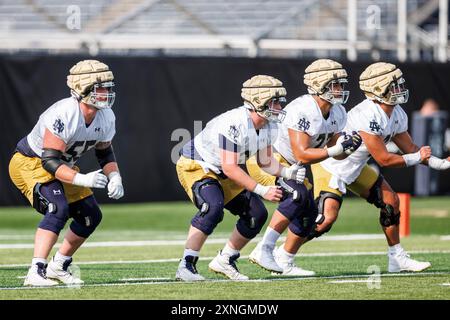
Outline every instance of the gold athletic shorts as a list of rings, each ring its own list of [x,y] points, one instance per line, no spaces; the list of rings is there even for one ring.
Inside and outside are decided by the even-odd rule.
[[[191,200],[193,202],[193,194],[192,187],[195,182],[202,180],[206,178],[210,178],[214,179],[218,181],[222,187],[224,194],[224,204],[226,204],[234,198],[244,190],[244,188],[240,186],[230,179],[225,179],[221,178],[212,171],[205,172],[203,168],[194,160],[181,156],[177,162],[176,167],[178,178],[181,184]]]
[[[16,152],[13,156],[9,164],[9,173],[12,180],[16,186],[28,199],[31,205],[33,204],[33,190],[36,183],[46,183],[55,180],[55,177],[45,170],[42,166],[41,159],[37,157],[27,157],[18,152]],[[92,189],[65,183],[62,182],[66,198],[69,204],[85,198],[93,194]],[[73,169],[79,172],[79,168],[74,165]]]
[[[342,197],[342,193],[338,190],[329,187],[329,183],[331,179],[332,174],[322,167],[323,166],[319,163],[311,165],[312,175],[313,173],[314,191],[314,198],[316,199],[319,195],[321,191],[329,192],[337,195]],[[378,173],[368,165],[365,165],[362,170],[360,174],[354,182],[346,186],[347,189],[351,191],[357,195],[359,195],[365,190],[369,190],[373,185],[376,181],[378,177]]]

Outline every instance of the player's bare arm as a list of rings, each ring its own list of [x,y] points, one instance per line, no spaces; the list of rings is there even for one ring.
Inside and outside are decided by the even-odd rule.
[[[238,153],[231,151],[221,149],[221,162],[222,169],[225,175],[232,180],[243,187],[248,190],[259,194],[267,200],[272,201],[279,201],[282,196],[282,192],[275,186],[271,187],[267,187],[260,185],[254,180],[243,170],[239,167],[238,162]]]
[[[432,150],[428,146],[420,148],[416,145],[415,145],[407,131],[394,136],[393,140],[399,148],[399,149],[405,153],[412,153],[420,151],[421,156],[427,154],[429,149],[432,153]],[[431,155],[423,161],[423,163],[434,169],[439,170],[446,170],[450,168],[450,156],[446,159],[441,159]]]
[[[306,169],[300,164],[294,164],[289,167],[284,166],[277,161],[273,156],[273,152],[271,147],[266,147],[258,152],[256,156],[257,162],[259,167],[271,175],[297,181],[299,183],[303,183],[306,173]]]
[[[87,187],[104,188],[108,182],[106,176],[96,171],[86,174],[79,173],[63,163],[61,157],[66,148],[66,145],[63,140],[54,135],[46,128],[44,135],[42,161],[44,169],[55,176],[55,178],[63,182]]]
[[[307,133],[298,131],[292,129],[288,129],[289,136],[292,149],[295,159],[303,164],[310,164],[319,162],[329,157],[329,155],[326,149],[317,148],[313,148],[309,147],[311,137]]]
[[[393,153],[389,153],[382,138],[379,136],[360,131],[360,134],[370,154],[381,167],[403,167],[417,164],[427,160],[431,155],[431,147],[422,147],[418,152],[415,145],[408,142],[408,138],[404,136],[399,139],[393,140],[402,151],[411,150],[415,150],[411,153],[409,152],[402,156]],[[410,140],[409,134],[406,133],[409,138]],[[401,141],[397,144],[397,140]],[[405,147],[405,150],[401,149]]]
[[[97,158],[98,162],[104,173],[108,178],[109,181],[107,186],[108,190],[108,194],[109,198],[118,199],[124,196],[124,189],[122,185],[122,179],[119,170],[118,165],[116,160],[111,141],[105,142],[98,142],[95,146],[95,154]]]
[[[289,136],[294,157],[303,164],[312,164],[320,162],[330,157],[333,157],[339,160],[344,158],[355,151],[360,146],[362,141],[360,136],[356,132],[352,135],[345,135],[337,134],[333,136],[332,140],[327,144],[327,148],[310,148],[311,143],[310,142],[311,138],[307,133],[290,129],[288,129]]]
[[[403,153],[413,153],[419,151],[420,149],[413,141],[411,137],[408,132],[405,131],[396,135],[392,138],[392,140],[398,147]]]
[[[45,129],[44,137],[43,142],[43,149],[44,149],[42,158],[43,166],[47,171],[52,171],[56,169],[55,173],[55,177],[59,180],[66,183],[72,183],[77,172],[65,164],[62,163],[61,159],[62,153],[64,153],[66,149],[66,145],[63,140],[59,138],[53,134],[47,129]]]
[[[116,171],[118,172],[119,170],[118,165],[116,161],[110,161],[112,162],[107,162],[102,168],[103,171],[106,176],[109,176],[112,172]],[[98,154],[107,150],[112,147],[112,143],[113,142],[110,141],[106,142],[100,142],[95,145],[96,153],[97,154]],[[109,153],[111,152],[110,150]]]

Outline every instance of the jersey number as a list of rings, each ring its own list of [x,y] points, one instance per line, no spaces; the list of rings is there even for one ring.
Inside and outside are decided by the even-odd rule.
[[[332,133],[327,133],[321,134],[317,137],[316,142],[316,146],[314,147],[322,147],[322,145],[324,142],[324,141],[328,142],[330,138],[334,136],[334,132],[330,132]]]
[[[69,163],[73,163],[77,161],[81,156],[93,146],[95,145],[96,141],[97,140],[90,140],[88,141],[77,141],[66,151],[62,157],[62,160]]]

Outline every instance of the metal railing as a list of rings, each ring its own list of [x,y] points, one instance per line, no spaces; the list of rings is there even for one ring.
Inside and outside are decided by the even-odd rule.
[[[93,55],[100,53],[126,53],[210,55],[267,56],[316,56],[325,55],[346,57],[351,60],[369,56],[375,59],[386,56],[402,61],[428,59],[444,62],[448,60],[448,0],[285,0],[275,1],[253,0],[108,0],[91,1],[87,0],[70,1],[67,5],[55,0],[1,0],[0,5],[0,52],[28,51],[69,52],[87,52]]]

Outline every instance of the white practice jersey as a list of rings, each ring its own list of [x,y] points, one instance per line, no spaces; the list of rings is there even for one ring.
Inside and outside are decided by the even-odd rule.
[[[370,134],[379,136],[383,139],[385,144],[388,144],[395,135],[402,133],[408,130],[408,119],[406,114],[402,108],[398,105],[395,106],[393,112],[389,118],[379,105],[371,100],[367,99],[360,103],[348,112],[347,124],[344,130],[348,133],[354,131],[359,132],[361,131]],[[363,142],[359,148],[352,154],[343,160],[337,160],[329,158],[321,162],[321,165],[336,178],[342,181],[346,184],[350,184],[357,179],[370,156],[366,146]]]
[[[345,108],[341,104],[332,105],[328,118],[324,118],[320,109],[317,103],[311,95],[307,94],[299,97],[288,104],[284,109],[286,112],[285,120],[279,126],[279,134],[274,146],[277,151],[292,165],[297,162],[293,154],[289,136],[288,129],[292,129],[298,131],[307,133],[310,137],[310,148],[323,148],[335,134],[341,132],[345,125],[347,116]]]
[[[43,139],[46,128],[53,134],[64,141],[66,145],[66,150],[63,154],[62,159],[67,165],[71,166],[85,153],[92,148],[99,142],[105,142],[112,141],[115,134],[115,116],[112,109],[106,109],[98,110],[94,119],[87,128],[85,121],[77,100],[72,97],[58,101],[48,108],[45,112],[41,114],[37,123],[31,132],[27,137],[28,144],[35,154],[41,157],[43,150]]]
[[[205,170],[211,170],[218,174],[222,172],[220,153],[222,149],[233,151],[239,154],[239,164],[245,164],[246,160],[258,151],[272,145],[276,138],[277,132],[277,128],[276,124],[268,123],[257,132],[250,117],[250,112],[246,107],[242,106],[219,115],[208,122],[205,127],[194,139],[195,150],[202,159],[194,159],[199,162]]]

